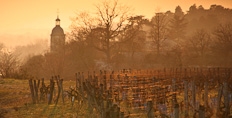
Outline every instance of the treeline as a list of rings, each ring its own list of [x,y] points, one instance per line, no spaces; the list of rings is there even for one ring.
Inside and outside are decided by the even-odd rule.
[[[232,9],[226,8],[220,5],[213,5],[208,9],[203,8],[203,6],[192,5],[186,13],[182,11],[181,7],[177,6],[174,13],[170,11],[164,12],[157,12],[151,19],[147,19],[142,15],[129,16],[130,11],[128,7],[123,6],[116,1],[113,2],[103,2],[96,6],[96,13],[93,14],[88,12],[77,13],[71,25],[71,31],[66,35],[69,40],[62,52],[52,53],[47,53],[43,55],[32,56],[27,62],[22,65],[20,69],[25,75],[41,78],[45,76],[60,75],[64,77],[69,76],[78,71],[105,69],[117,69],[128,68],[141,69],[167,67],[232,67],[232,28],[231,19]]]

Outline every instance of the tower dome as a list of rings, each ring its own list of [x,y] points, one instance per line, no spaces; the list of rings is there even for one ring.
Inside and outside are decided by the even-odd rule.
[[[56,25],[52,30],[51,36],[52,35],[61,35],[62,34],[63,36],[64,32],[63,29],[59,26],[61,25]]]
[[[51,52],[59,52],[64,49],[65,41],[65,35],[63,30],[60,26],[60,20],[58,16],[57,17],[56,21],[55,19],[56,23],[56,26],[52,29],[51,38],[51,45],[50,43],[51,47],[50,48]]]

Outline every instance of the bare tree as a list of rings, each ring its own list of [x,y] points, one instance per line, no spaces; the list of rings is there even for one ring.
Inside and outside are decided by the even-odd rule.
[[[226,50],[228,51],[228,48],[230,52],[231,51],[232,41],[232,31],[231,33],[232,29],[232,25],[230,24],[223,24],[225,25],[220,24],[214,32],[214,35],[216,39],[216,42],[222,47]]]
[[[200,65],[202,66],[204,62],[205,57],[207,52],[209,52],[211,44],[211,40],[212,41],[209,33],[208,33],[203,29],[198,29],[200,30],[196,30],[196,31],[192,36],[189,41],[189,44],[191,45],[186,45],[189,47],[187,47],[190,51],[188,52],[193,52],[195,53],[191,53],[191,54],[196,56],[200,58]]]
[[[92,44],[93,44],[94,48],[101,52],[103,52],[106,57],[107,62],[109,63],[114,54],[112,54],[112,49],[114,48],[116,39],[120,32],[124,27],[124,25],[128,19],[129,11],[128,7],[123,6],[119,4],[117,0],[113,1],[107,1],[103,2],[100,4],[95,6],[97,12],[91,16],[90,14],[86,13],[80,13],[76,19],[74,19],[73,29],[73,33],[77,33],[79,31],[84,31],[86,36],[85,40],[91,40]],[[79,24],[74,24],[77,23]]]
[[[13,54],[13,53],[7,50],[2,50],[0,56],[0,73],[1,73],[3,78],[6,78],[13,77],[13,75],[18,68],[17,69],[18,63],[18,61],[16,56],[14,55]]]
[[[230,23],[226,23],[228,24],[221,24],[217,27],[213,33],[215,37],[214,37],[215,39],[214,44],[214,48],[212,49],[216,49],[213,51],[216,52],[222,60],[221,60],[224,65],[224,66],[228,66],[229,64],[231,67],[231,60],[230,62],[232,55],[231,56],[232,50],[232,24]]]
[[[120,52],[125,53],[125,55],[129,57],[128,59],[130,59],[125,63],[132,64],[134,64],[136,59],[138,59],[139,58],[134,58],[136,53],[140,55],[143,54],[145,43],[146,37],[146,33],[147,32],[143,31],[143,26],[144,24],[150,22],[142,16],[141,15],[139,16],[134,16],[129,18],[128,21],[129,21],[128,24],[123,30],[118,38],[119,38],[120,42],[119,46],[120,48]],[[131,68],[132,65],[130,65]]]
[[[165,40],[167,37],[167,22],[165,18],[166,18],[165,14],[161,13],[156,13],[156,15],[152,18],[151,22],[151,26],[150,37],[152,40],[154,42],[157,56],[161,55],[160,54],[161,49],[162,45],[162,44]]]

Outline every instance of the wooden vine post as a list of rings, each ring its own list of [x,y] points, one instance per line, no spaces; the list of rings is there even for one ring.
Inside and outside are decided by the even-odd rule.
[[[205,107],[202,105],[200,105],[199,108],[199,118],[205,118]]]
[[[124,118],[124,112],[120,112],[120,117],[118,118]]]
[[[188,113],[189,115],[188,110],[188,84],[187,80],[184,80],[184,107],[185,105],[184,112],[184,116],[187,117],[188,117]]]
[[[104,84],[103,90],[106,91],[107,89],[107,84],[106,71],[104,71],[103,78],[103,86]]]
[[[33,83],[32,79],[29,79],[29,85],[31,93],[32,103],[35,104],[36,102],[34,90]]]
[[[153,103],[152,101],[148,101],[147,104],[147,117],[150,118],[154,118],[154,114]]]
[[[37,103],[39,103],[39,97],[38,93],[40,82],[40,81],[39,79],[36,85],[36,80],[34,80],[34,85],[35,95],[34,93],[35,97],[34,95],[36,102]]]
[[[80,89],[80,72],[76,73],[76,91],[79,87]]]
[[[39,89],[40,81],[39,79],[37,83],[36,80],[29,79],[29,85],[31,93],[32,101],[33,104],[39,103],[39,93],[38,95]]]
[[[230,110],[229,101],[229,97],[228,92],[229,94],[228,89],[228,85],[226,81],[224,81],[223,86],[223,92],[224,100],[225,110],[224,117],[227,117],[229,114]]]
[[[208,81],[205,81],[204,84],[204,106],[207,107],[208,107]]]
[[[191,87],[192,91],[192,113],[195,114],[196,104],[196,93],[195,80],[192,81],[192,87],[191,85],[192,89]]]
[[[217,116],[219,116],[220,118],[221,114],[220,112],[221,112],[220,108],[221,104],[221,100],[223,88],[223,85],[221,85],[218,90],[218,94],[217,103]]]
[[[51,104],[52,102],[53,97],[54,83],[53,76],[51,80],[50,78],[50,91],[48,91],[48,104]]]
[[[56,76],[56,80],[58,88],[58,94],[56,100],[56,105],[58,102],[60,97],[60,93],[62,97],[62,101],[64,105],[64,101],[63,90],[63,79],[60,79],[59,75],[58,78]]]
[[[172,79],[172,107],[174,107],[177,102],[176,95],[176,79],[174,79],[176,78]]]
[[[174,118],[179,118],[179,104],[177,103],[175,103],[174,108]]]
[[[42,78],[41,86],[40,91],[40,101],[45,101],[45,96],[47,95],[45,95],[47,91],[47,90],[46,86],[44,82],[44,78]]]

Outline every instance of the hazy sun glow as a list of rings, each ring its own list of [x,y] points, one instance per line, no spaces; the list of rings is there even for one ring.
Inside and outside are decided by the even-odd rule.
[[[61,20],[61,27],[67,32],[71,23],[70,18],[75,16],[75,13],[81,11],[87,11],[94,12],[95,7],[94,4],[100,3],[101,0],[96,1],[92,0],[65,0],[67,1],[59,0],[40,0],[36,1],[32,0],[15,0],[14,2],[7,0],[0,0],[1,3],[0,8],[1,19],[0,26],[0,42],[2,42],[9,46],[22,45],[33,42],[37,39],[49,39],[52,28],[55,26],[55,20],[57,16],[57,9],[59,9],[59,16]],[[232,8],[232,0],[161,0],[119,0],[119,2],[128,6],[132,8],[133,15],[143,15],[150,19],[157,10],[164,12],[169,10],[173,12],[176,6],[180,5],[183,11],[188,11],[189,7],[194,4],[198,5],[203,5],[204,8],[208,9],[212,4],[216,4],[221,5],[227,8]]]

